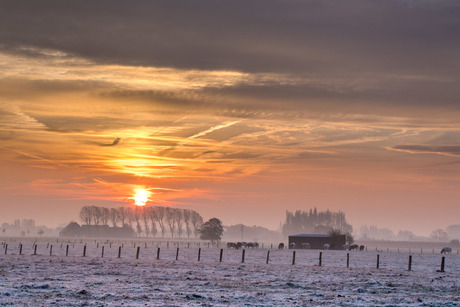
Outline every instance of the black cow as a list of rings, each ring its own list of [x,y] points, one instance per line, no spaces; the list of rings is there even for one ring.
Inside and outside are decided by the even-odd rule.
[[[357,244],[353,244],[349,246],[349,250],[351,251],[354,250],[358,250],[359,249],[359,245]]]

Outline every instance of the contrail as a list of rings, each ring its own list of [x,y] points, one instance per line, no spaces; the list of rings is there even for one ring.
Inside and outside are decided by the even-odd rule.
[[[214,131],[225,128],[231,126],[240,122],[241,121],[233,121],[235,122],[230,122],[215,126],[210,128],[206,130],[189,137],[187,138],[190,139],[191,139],[203,136]]]
[[[170,127],[174,124],[183,120],[187,118],[187,116],[183,116],[185,117],[179,118],[179,119],[172,122],[167,126],[164,127],[158,130],[150,136],[154,136],[156,135],[162,131]]]
[[[32,158],[38,160],[53,164],[66,167],[66,165],[44,158],[30,154],[20,151],[5,147],[1,146],[0,147],[1,148],[2,148],[16,153],[24,156]]]

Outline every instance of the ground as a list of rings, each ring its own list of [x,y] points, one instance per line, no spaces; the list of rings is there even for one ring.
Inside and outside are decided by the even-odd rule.
[[[264,306],[296,305],[307,306],[460,306],[460,254],[445,255],[446,264],[445,272],[439,272],[442,255],[435,253],[413,254],[412,270],[408,271],[408,254],[382,251],[350,252],[350,267],[346,268],[346,251],[322,251],[322,267],[318,266],[320,251],[308,250],[296,251],[296,263],[292,265],[292,250],[253,249],[245,251],[245,262],[241,263],[242,251],[225,249],[220,263],[220,248],[202,248],[200,261],[198,261],[198,247],[181,247],[176,261],[177,247],[161,247],[160,259],[156,260],[157,246],[140,246],[139,260],[135,258],[137,247],[124,245],[122,255],[118,259],[118,246],[88,244],[86,257],[82,256],[83,244],[69,245],[69,256],[65,257],[65,246],[55,245],[53,255],[49,256],[49,244],[39,243],[37,255],[33,255],[33,246],[24,246],[22,255],[19,255],[18,248],[10,246],[7,253],[0,256],[0,305],[27,306],[223,306],[231,305]],[[377,254],[380,261],[380,269],[376,268]],[[267,254],[270,250],[270,261],[266,264]],[[102,259],[102,245],[106,250]]]

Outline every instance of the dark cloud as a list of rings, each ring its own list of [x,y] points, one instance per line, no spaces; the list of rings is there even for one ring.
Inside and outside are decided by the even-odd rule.
[[[0,87],[0,94],[8,96],[20,95],[24,92],[40,94],[45,91],[74,91],[87,87],[98,95],[123,101],[138,100],[164,106],[173,112],[193,113],[212,110],[215,114],[245,118],[302,117],[334,112],[342,114],[369,113],[394,116],[424,117],[423,109],[439,119],[459,111],[460,75],[458,56],[460,49],[460,2],[452,0],[433,1],[415,0],[288,1],[278,0],[200,0],[191,2],[186,0],[134,1],[108,0],[95,1],[83,0],[58,1],[0,0],[0,50],[36,58],[53,57],[52,49],[68,53],[54,56],[64,58],[77,56],[99,63],[127,65],[170,67],[185,69],[227,69],[253,73],[266,72],[287,74],[302,81],[290,83],[283,79],[253,84],[249,82],[226,87],[210,87],[195,91],[169,91],[121,89],[103,82],[29,81],[26,85],[30,91],[18,91],[8,86]]]
[[[116,146],[121,140],[121,138],[117,137],[112,143],[108,144],[98,144],[101,146]]]
[[[111,63],[207,69],[235,69],[245,71],[324,72],[331,73],[382,71],[401,73],[455,74],[456,58],[460,43],[457,36],[460,31],[460,4],[456,1],[386,1],[370,0],[336,1],[228,0],[220,1],[208,0],[196,1],[174,0],[152,1],[135,1],[108,0],[95,2],[86,0],[63,1],[3,0],[0,4],[0,41],[5,49],[27,46],[56,49],[102,62]]]

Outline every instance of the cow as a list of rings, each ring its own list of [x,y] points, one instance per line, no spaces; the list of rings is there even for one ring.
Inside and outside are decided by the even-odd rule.
[[[359,251],[364,251],[365,247],[364,245],[360,245],[359,247]]]
[[[279,243],[278,248],[279,250],[280,248],[280,250],[285,248],[285,247],[284,243]]]
[[[310,249],[310,243],[302,243],[301,245],[301,249]]]
[[[296,247],[296,243],[293,242],[289,244],[289,249],[295,249]]]
[[[359,249],[359,245],[357,244],[353,244],[349,246],[349,250],[351,251],[354,250],[358,250]]]
[[[342,246],[342,250],[349,250],[350,246],[349,244],[345,244]]]
[[[441,254],[447,254],[445,253],[451,254],[452,252],[452,248],[448,247],[444,247],[443,249],[442,247]]]
[[[227,244],[227,248],[232,248],[237,249],[237,244],[232,242],[228,242]]]
[[[247,246],[249,245],[245,242],[238,242],[236,243],[237,249],[248,247]]]
[[[256,242],[249,242],[248,244],[247,242],[247,247],[250,248],[258,248],[259,246],[260,245]]]
[[[323,248],[326,250],[330,249],[330,244],[326,244],[328,243],[324,244]]]

